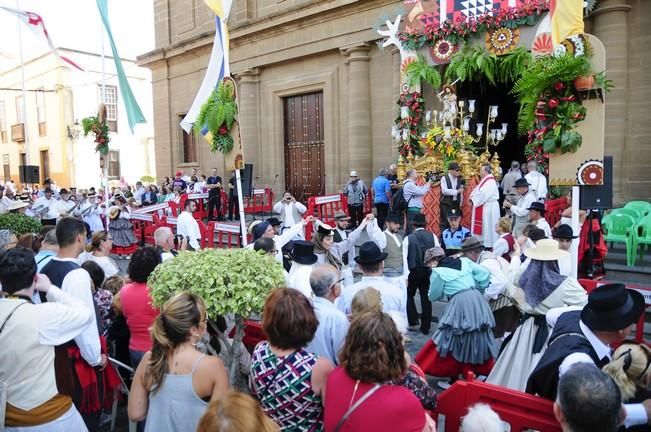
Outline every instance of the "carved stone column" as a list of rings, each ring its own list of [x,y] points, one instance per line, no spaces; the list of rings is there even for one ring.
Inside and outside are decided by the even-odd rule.
[[[341,52],[347,59],[349,81],[348,86],[348,142],[344,145],[348,147],[349,170],[356,170],[361,178],[368,184],[372,179],[372,140],[371,117],[370,68],[369,44],[365,43],[358,45],[342,48]]]
[[[259,101],[259,76],[260,72],[259,68],[247,69],[237,74],[238,80],[238,88],[239,92],[238,96],[239,108],[240,133],[244,149],[244,158],[246,163],[250,163],[254,165],[254,172],[262,177],[260,162],[259,132],[260,128]]]
[[[627,192],[626,177],[623,166],[627,157],[627,141],[628,129],[627,125],[628,111],[627,95],[628,91],[629,40],[628,27],[628,12],[632,9],[626,0],[600,0],[597,4],[597,8],[592,14],[593,21],[592,32],[604,43],[606,50],[606,63],[608,78],[614,81],[614,87],[607,97],[605,119],[605,154],[613,156],[614,168],[614,196],[618,203],[624,200]]]

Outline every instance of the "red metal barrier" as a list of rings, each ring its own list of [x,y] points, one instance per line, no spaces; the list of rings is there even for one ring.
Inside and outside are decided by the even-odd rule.
[[[327,224],[334,226],[334,214],[338,211],[342,211],[348,214],[347,203],[346,196],[342,193],[323,196],[314,196],[309,198],[308,202],[306,215],[314,215],[319,220]],[[313,223],[306,224],[305,233],[305,239],[310,241],[313,230]]]
[[[499,415],[502,420],[510,425],[510,430],[514,432],[521,432],[525,430],[535,430],[541,432],[560,432],[561,428],[553,413],[553,402],[522,392],[474,380],[471,373],[467,381],[458,381],[449,388],[439,395],[437,403],[437,413],[445,415],[445,432],[459,432],[461,418],[467,414],[468,408],[478,403],[483,403],[488,405]]]
[[[646,308],[647,310],[651,305],[651,287],[638,284],[628,284],[627,282],[626,287],[637,291],[644,296]],[[598,287],[609,283],[613,283],[612,281],[602,280],[597,281],[590,279],[579,279],[578,281],[588,293]],[[651,345],[644,340],[644,334],[645,314],[642,314],[636,325],[635,340],[639,343],[647,343],[647,345],[651,347]]]
[[[272,213],[274,195],[271,188],[265,188],[263,189],[254,189],[252,197],[243,197],[244,209],[245,213]]]

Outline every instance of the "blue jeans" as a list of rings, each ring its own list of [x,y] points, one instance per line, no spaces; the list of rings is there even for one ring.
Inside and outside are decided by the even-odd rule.
[[[141,351],[137,351],[130,349],[129,350],[130,360],[131,366],[134,370],[134,373],[137,368],[145,353],[145,352]]]

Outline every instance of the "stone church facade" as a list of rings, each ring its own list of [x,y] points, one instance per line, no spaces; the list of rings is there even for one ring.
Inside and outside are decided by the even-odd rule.
[[[275,193],[289,188],[299,197],[340,191],[352,169],[368,184],[380,169],[395,161],[398,153],[389,133],[398,109],[400,53],[394,49],[379,49],[376,30],[383,20],[395,17],[403,3],[395,0],[234,0],[229,22],[231,71],[239,83],[240,122],[246,162],[253,164],[257,185],[274,185]],[[617,85],[606,99],[606,153],[614,156],[615,200],[617,204],[630,199],[651,199],[651,123],[648,119],[651,103],[651,0],[599,0],[596,9],[586,23],[586,30],[600,38],[606,46],[608,75]],[[202,0],[154,0],[156,49],[139,57],[139,64],[152,69],[157,174],[162,176],[194,167],[207,174],[213,166],[228,178],[223,158],[210,152],[209,145],[200,137],[184,135],[178,124],[193,100],[207,67],[214,35],[214,16]]]

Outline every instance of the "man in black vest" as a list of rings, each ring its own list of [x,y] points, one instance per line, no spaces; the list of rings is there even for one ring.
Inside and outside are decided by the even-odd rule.
[[[611,361],[611,344],[619,342],[627,338],[631,331],[631,326],[637,322],[645,309],[644,297],[636,291],[626,289],[623,284],[614,283],[601,286],[590,293],[587,305],[580,311],[576,310],[563,313],[557,319],[546,351],[529,377],[526,389],[528,393],[535,394],[550,400],[556,400],[559,379],[573,364],[581,362],[594,364],[600,368]],[[627,427],[648,423],[651,412],[651,401],[645,401],[644,405],[640,404],[625,405],[627,415],[625,423]],[[548,321],[552,318],[548,313]]]
[[[425,229],[426,225],[425,215],[418,213],[413,216],[412,224],[414,228],[414,232],[406,237],[403,243],[403,255],[406,255],[407,269],[407,314],[410,330],[418,330],[417,325],[423,334],[428,334],[430,329],[432,310],[432,306],[428,296],[429,290],[429,283],[430,269],[424,265],[424,255],[427,250],[434,247],[440,247],[439,241],[435,235]],[[418,290],[420,296],[422,312],[420,319],[420,327],[414,296]]]
[[[335,226],[333,239],[334,243],[339,243],[348,238],[348,232],[347,230],[350,224],[351,217],[347,216],[345,212],[341,211],[337,211],[334,215],[334,218],[336,226]],[[347,266],[349,261],[349,256],[348,251],[342,255],[342,259],[344,266]]]
[[[213,220],[213,211],[216,210],[217,217],[216,215],[217,220],[223,220],[221,206],[222,178],[217,175],[217,169],[213,168],[212,171],[212,175],[207,179],[206,183],[208,191],[208,200],[207,204],[208,210],[208,221]]]
[[[460,207],[463,194],[464,183],[460,175],[460,168],[457,162],[451,162],[449,165],[447,174],[441,178],[441,189],[440,212],[440,230],[442,231],[449,227],[447,216],[453,210],[455,210],[457,214],[461,214]]]
[[[88,272],[80,267],[77,261],[77,256],[84,250],[86,242],[86,229],[82,221],[72,217],[65,217],[60,219],[56,226],[56,234],[59,250],[56,256],[42,268],[41,273],[46,275],[53,285],[60,287],[62,291],[82,301],[92,312],[94,324],[90,325],[78,336],[74,340],[73,346],[78,348],[80,356],[77,360],[70,359],[67,367],[61,368],[63,375],[57,371],[57,382],[60,392],[69,394],[83,418],[89,431],[95,431],[99,429],[100,410],[85,413],[81,408],[82,402],[90,397],[88,392],[97,392],[101,395],[101,385],[82,389],[73,366],[75,361],[84,361],[94,368],[105,368],[107,364],[107,356],[101,353],[99,321],[92,293],[92,283]],[[68,374],[69,383],[74,383],[74,389],[71,385],[65,390],[61,388],[60,376],[64,376]],[[65,361],[60,351],[56,353],[58,362]]]

